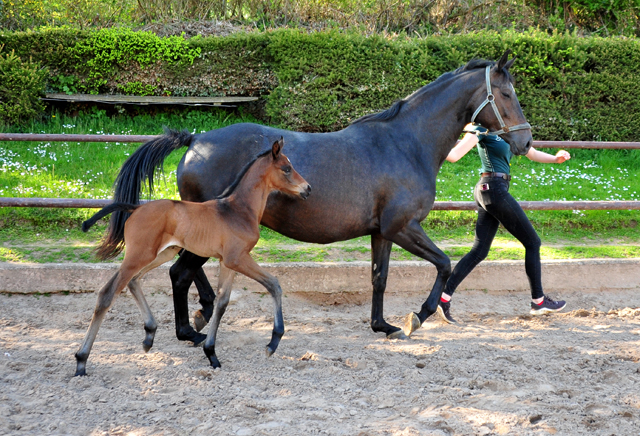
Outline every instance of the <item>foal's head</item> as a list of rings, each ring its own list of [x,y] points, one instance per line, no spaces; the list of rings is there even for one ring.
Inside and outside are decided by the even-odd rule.
[[[282,151],[284,144],[283,137],[273,143],[270,155],[271,159],[271,164],[265,178],[272,188],[281,192],[292,195],[301,197],[305,199],[310,195],[311,187],[307,182],[293,167],[290,161]]]

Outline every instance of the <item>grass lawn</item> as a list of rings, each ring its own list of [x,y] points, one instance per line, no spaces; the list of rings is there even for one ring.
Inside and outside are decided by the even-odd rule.
[[[45,142],[0,142],[0,197],[111,198],[112,183],[122,164],[140,144]],[[573,150],[571,160],[562,165],[538,164],[520,156],[513,159],[511,193],[520,200],[640,200],[640,150]],[[79,224],[96,210],[86,209],[0,208],[0,261],[33,262],[93,262],[92,250],[104,230],[104,225],[95,227],[86,235],[79,230]],[[547,259],[607,257],[615,258],[640,257],[639,211],[532,211],[527,213],[543,240],[542,256]],[[36,133],[132,134],[160,134],[163,126],[200,132],[243,121],[256,121],[250,117],[231,113],[219,109],[181,111],[177,110],[154,115],[148,114],[107,116],[105,111],[95,110],[72,117],[53,111],[44,122],[28,126],[22,131]],[[325,261],[370,259],[369,237],[327,245],[301,244],[263,228],[262,236],[253,254],[260,261]],[[429,236],[454,259],[459,259],[469,248],[473,241],[474,212],[435,211],[422,223]],[[473,151],[456,164],[445,163],[438,177],[437,200],[471,201],[478,172],[478,160]],[[175,152],[165,162],[164,180],[159,182],[154,198],[178,198],[175,171],[183,152]],[[525,252],[508,233],[500,230],[488,259],[522,259]],[[403,250],[394,246],[393,258],[399,260],[415,258]]]

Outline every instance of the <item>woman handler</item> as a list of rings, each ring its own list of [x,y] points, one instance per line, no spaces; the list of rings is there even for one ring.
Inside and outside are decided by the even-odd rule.
[[[481,177],[474,190],[474,198],[477,204],[478,217],[475,230],[475,239],[472,249],[458,263],[447,283],[437,310],[440,316],[448,323],[456,323],[450,312],[450,300],[455,290],[462,281],[487,255],[500,223],[515,237],[522,243],[526,251],[525,258],[525,269],[530,283],[532,300],[530,313],[536,315],[563,310],[566,301],[555,301],[544,295],[541,282],[540,239],[526,215],[518,203],[508,192],[510,178],[510,162],[512,155],[509,144],[497,135],[489,135],[487,129],[475,124],[469,124],[465,129],[466,135],[451,151],[446,159],[450,162],[456,162],[470,151],[476,144],[482,165]],[[562,149],[555,156],[531,148],[526,156],[533,161],[543,163],[562,163],[571,158],[570,154]]]

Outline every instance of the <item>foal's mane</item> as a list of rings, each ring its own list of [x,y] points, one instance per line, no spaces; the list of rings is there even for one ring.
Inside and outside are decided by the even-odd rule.
[[[265,156],[273,150],[269,149],[259,154],[255,157],[242,168],[238,174],[235,179],[219,196],[215,197],[215,199],[222,199],[227,197],[231,195],[235,190],[244,176],[252,165],[260,158]]]
[[[464,72],[495,65],[496,62],[482,59],[474,59],[452,72],[444,73],[432,82],[424,86],[403,99],[397,101],[389,108],[381,112],[365,115],[353,121],[351,125],[363,122],[376,121],[389,121],[396,117],[402,108],[407,102],[428,92],[441,83],[451,78]],[[507,75],[508,79],[512,81],[512,77],[507,70],[503,70]]]

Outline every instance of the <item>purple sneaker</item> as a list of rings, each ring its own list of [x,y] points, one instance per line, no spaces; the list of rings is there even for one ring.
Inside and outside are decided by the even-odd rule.
[[[540,304],[536,304],[531,301],[531,306],[530,315],[540,315],[553,312],[557,312],[561,310],[566,306],[566,302],[561,300],[559,301],[555,301],[545,295],[543,300]]]

